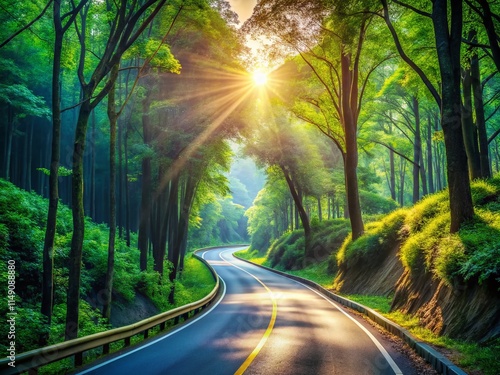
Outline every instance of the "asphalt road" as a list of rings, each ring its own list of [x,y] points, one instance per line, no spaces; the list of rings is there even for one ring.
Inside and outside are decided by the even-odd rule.
[[[302,284],[234,258],[232,254],[237,248],[222,248],[207,251],[201,254],[211,264],[222,279],[223,295],[211,308],[179,327],[161,336],[156,337],[139,346],[113,356],[81,371],[80,374],[132,375],[161,374],[165,375],[200,374],[220,375],[227,374],[299,374],[303,375],[336,374],[348,375],[381,374],[417,374],[410,361],[398,351],[375,329],[358,317],[349,315],[343,308]]]

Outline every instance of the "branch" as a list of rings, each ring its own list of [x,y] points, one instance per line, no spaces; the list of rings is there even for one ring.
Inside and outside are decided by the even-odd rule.
[[[403,154],[399,152],[389,145],[383,142],[377,141],[372,139],[366,141],[381,145],[387,148],[403,158],[411,163],[416,166],[420,168],[420,165]]]
[[[397,49],[401,57],[419,76],[429,90],[436,101],[440,109],[441,107],[441,98],[438,92],[429,79],[420,67],[412,60],[408,56],[403,49],[397,33],[390,19],[388,7],[387,0],[381,0],[384,10],[384,19],[390,31],[394,41]]]
[[[49,1],[45,7],[39,15],[34,19],[26,25],[17,31],[0,44],[0,48],[4,47],[7,44],[18,35],[22,33],[24,31],[29,28],[42,17],[46,12],[50,6],[53,0],[49,0]]]
[[[488,144],[490,144],[500,133],[500,128],[496,130],[488,139]]]
[[[485,122],[489,121],[498,111],[500,108],[500,107],[496,107],[492,113],[485,119]]]
[[[462,38],[462,43],[463,43],[469,46],[474,47],[485,49],[491,49],[491,46],[486,44],[479,43],[470,41],[465,38]]]
[[[117,114],[119,118],[130,98],[137,84],[142,72],[149,64],[154,57],[158,52],[163,44],[165,43],[167,38],[171,31],[176,21],[184,7],[184,5],[181,5],[173,19],[168,30],[162,39],[159,45],[152,55],[148,57],[140,68],[135,79],[131,89],[128,95],[120,109]]]
[[[415,12],[416,13],[425,17],[432,18],[432,17],[431,13],[426,12],[408,4],[397,0],[393,0],[393,2],[402,6]]]
[[[495,71],[493,72],[484,79],[481,84],[482,88],[483,91],[485,86],[498,72],[499,71]]]
[[[378,63],[371,67],[366,76],[363,82],[359,97],[358,108],[357,107],[358,114],[360,113],[361,109],[361,105],[364,94],[370,75],[383,63],[395,57],[394,55],[388,55]]]

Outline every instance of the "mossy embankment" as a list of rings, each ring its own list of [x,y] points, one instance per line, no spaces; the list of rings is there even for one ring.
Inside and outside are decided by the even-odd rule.
[[[394,295],[391,310],[416,315],[423,325],[439,335],[482,342],[500,337],[500,177],[487,181],[473,182],[472,189],[476,212],[475,219],[464,225],[457,234],[449,234],[450,220],[447,191],[427,197],[411,208],[398,210],[379,221],[368,224],[365,235],[353,243],[348,237],[335,256],[339,269],[333,287],[341,293]]]
[[[459,355],[458,363],[471,369],[484,368],[479,373],[494,374],[500,360],[494,353],[500,347],[500,176],[490,180],[473,182],[472,187],[476,215],[472,221],[464,225],[458,233],[450,234],[450,215],[448,205],[448,193],[444,191],[427,197],[410,208],[399,209],[379,219],[367,223],[364,235],[354,242],[345,232],[345,227],[337,227],[331,222],[324,222],[316,231],[314,244],[320,244],[322,251],[316,263],[300,255],[303,250],[303,237],[297,232],[288,233],[273,244],[267,254],[247,253],[246,257],[260,257],[260,263],[309,278],[341,294],[378,296],[391,304],[386,314],[392,314],[392,318],[402,325],[418,326],[418,330],[424,329],[436,338],[443,337],[445,341],[437,339],[435,344],[439,346],[450,340],[460,343],[450,345],[455,349],[472,344],[474,349],[467,349],[471,354]],[[484,359],[470,358],[480,353],[493,352]]]

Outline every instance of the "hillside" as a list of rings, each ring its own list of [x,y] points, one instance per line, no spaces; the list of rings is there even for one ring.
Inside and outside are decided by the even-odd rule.
[[[425,198],[411,208],[399,209],[378,220],[367,223],[365,234],[353,243],[345,233],[345,227],[339,226],[339,221],[323,222],[320,227],[316,227],[315,245],[322,244],[329,250],[329,259],[325,261],[324,255],[318,257],[315,262],[303,262],[300,249],[304,239],[300,231],[284,235],[271,246],[261,263],[310,278],[344,295],[364,295],[389,297],[390,311],[419,321],[420,326],[428,329],[438,336],[461,340],[466,343],[476,343],[487,351],[498,351],[500,336],[500,176],[486,181],[476,181],[472,186],[476,215],[473,221],[468,223],[457,234],[449,235],[450,220],[447,192],[443,191]],[[247,257],[258,257],[259,253],[250,251]],[[343,243],[339,246],[338,237],[343,237]],[[469,366],[466,359],[462,365]]]
[[[72,228],[72,220],[70,208],[59,204],[54,254],[54,311],[51,324],[47,325],[45,316],[40,313],[42,265],[42,252],[47,213],[48,201],[34,193],[30,193],[16,187],[10,183],[0,179],[0,259],[5,266],[9,260],[14,261],[16,266],[16,309],[19,321],[23,323],[17,325],[16,342],[18,353],[40,347],[47,343],[56,343],[64,340],[64,327],[66,308],[66,293],[68,282],[68,259]],[[118,238],[116,243],[113,299],[110,323],[101,317],[102,301],[102,291],[107,263],[107,249],[109,230],[106,225],[94,223],[87,218],[84,243],[80,309],[81,319],[79,325],[81,336],[132,323],[173,307],[167,302],[172,283],[152,270],[152,261],[148,266],[148,271],[141,272],[139,266],[139,252],[136,246],[136,237],[133,233],[131,247],[127,246],[124,239]],[[209,271],[197,260],[188,256],[185,262],[184,272],[175,283],[175,307],[200,299],[214,287],[213,279]],[[7,338],[8,325],[1,325],[0,335]],[[7,273],[3,271],[0,275],[0,282],[7,286]],[[7,288],[1,288],[0,298],[7,301]],[[7,312],[7,304],[2,304],[0,312],[4,317]]]

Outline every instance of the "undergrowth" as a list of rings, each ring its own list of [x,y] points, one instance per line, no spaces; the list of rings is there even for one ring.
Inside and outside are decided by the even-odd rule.
[[[471,187],[475,206],[475,217],[469,222],[464,224],[458,233],[450,234],[450,217],[448,192],[444,191],[428,196],[411,208],[397,210],[378,221],[367,224],[365,234],[353,242],[347,237],[339,250],[335,259],[339,267],[351,265],[361,260],[373,262],[377,255],[383,252],[397,240],[401,241],[400,257],[404,267],[412,272],[432,272],[434,276],[450,285],[456,277],[466,280],[477,280],[480,284],[486,281],[493,282],[500,291],[500,177],[491,180],[473,182]]]
[[[49,344],[53,344],[64,341],[66,306],[66,292],[68,284],[68,274],[69,252],[72,233],[72,210],[59,203],[54,251],[54,301],[52,321],[49,327],[46,321],[46,317],[40,313],[41,293],[42,255],[47,213],[48,201],[36,194],[24,191],[5,181],[0,179],[0,261],[6,265],[8,260],[14,260],[16,265],[16,309],[18,321],[23,323],[16,326],[16,351],[20,353]],[[163,278],[153,270],[152,260],[148,265],[148,270],[142,273],[139,268],[139,254],[136,235],[132,233],[132,244],[129,248],[123,239],[117,237],[115,247],[115,266],[113,291],[127,301],[132,301],[135,297],[136,291],[141,291],[161,310],[166,310],[198,300],[211,291],[215,283],[209,270],[198,260],[190,256],[186,258],[183,274],[175,281],[175,305],[169,305],[167,301],[172,285],[167,276]],[[103,331],[111,328],[107,320],[102,318],[99,309],[99,292],[104,288],[104,278],[107,266],[107,249],[109,230],[106,225],[93,223],[88,217],[85,222],[85,236],[83,246],[79,332],[79,337]],[[65,361],[43,367],[43,373],[62,373]],[[0,325],[0,336],[7,337],[8,325]],[[0,272],[0,282],[7,286],[7,272]],[[6,316],[8,304],[3,304],[0,308],[0,314]],[[0,291],[0,298],[6,300],[7,287]],[[165,262],[165,275],[168,275],[169,263]],[[0,350],[7,352],[4,343],[0,343]],[[47,343],[41,338],[49,336]]]

